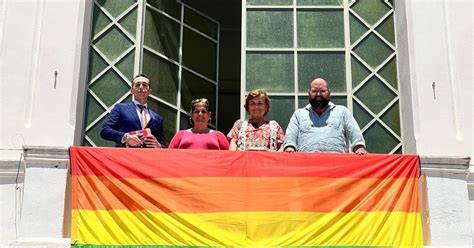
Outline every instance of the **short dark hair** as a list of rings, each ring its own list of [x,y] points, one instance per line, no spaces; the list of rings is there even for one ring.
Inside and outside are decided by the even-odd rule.
[[[141,77],[147,78],[149,81],[149,86],[151,89],[151,81],[148,76],[149,75],[147,75],[143,73],[139,74],[135,76],[134,77],[131,82],[132,84],[132,88],[133,86],[133,82],[136,78]]]
[[[193,112],[195,108],[195,106],[197,103],[201,103],[205,104],[206,110],[209,111],[209,104],[207,99],[205,98],[200,98],[193,100],[191,103],[191,112]]]

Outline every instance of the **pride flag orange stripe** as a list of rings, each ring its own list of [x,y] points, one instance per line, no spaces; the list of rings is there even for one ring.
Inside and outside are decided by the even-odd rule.
[[[419,211],[417,195],[408,189],[415,187],[417,180],[404,178],[394,179],[361,179],[339,178],[335,179],[321,178],[199,178],[185,178],[127,179],[101,178],[90,176],[76,176],[80,187],[75,198],[87,200],[73,203],[73,208],[96,210],[128,209],[132,211],[139,210],[147,210],[159,212],[184,212],[188,213],[250,211],[302,211],[325,212],[376,211],[392,211],[415,212]]]
[[[240,152],[200,150],[180,150],[166,149],[156,150],[150,149],[100,148],[92,149],[84,147],[70,147],[73,166],[72,175],[91,175],[121,178],[158,178],[169,177],[173,178],[186,177],[318,177],[341,178],[418,178],[418,157],[414,155],[394,155],[370,154],[362,158],[355,155],[341,154],[301,153],[288,154],[284,153]],[[405,164],[401,168],[399,164]]]

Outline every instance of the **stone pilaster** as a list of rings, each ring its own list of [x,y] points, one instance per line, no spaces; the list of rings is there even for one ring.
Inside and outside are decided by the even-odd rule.
[[[69,167],[69,153],[67,148],[61,147],[51,147],[23,146],[24,158],[23,162],[25,173],[21,206],[19,216],[18,235],[16,241],[9,246],[14,247],[70,247],[69,233],[65,233],[70,229],[64,225],[68,215],[70,210],[65,211],[66,202],[69,198],[66,189]],[[69,220],[66,225],[70,225]]]
[[[431,237],[431,241],[428,245],[435,246],[473,247],[471,221],[471,213],[468,192],[467,178],[469,174],[470,157],[430,157],[426,156],[421,158],[421,169],[422,175],[426,177],[426,189],[427,203],[426,201],[429,216],[426,221],[429,227],[429,233]]]

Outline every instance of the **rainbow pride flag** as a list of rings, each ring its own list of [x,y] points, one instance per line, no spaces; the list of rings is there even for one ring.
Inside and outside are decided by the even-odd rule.
[[[372,155],[360,156],[345,154],[249,152],[192,150],[70,147],[72,169],[72,243],[77,247],[295,247],[423,247],[422,229],[418,195],[419,157],[414,155]]]
[[[128,133],[128,134],[132,135],[136,135],[140,136],[147,137],[151,135],[151,129],[149,128],[145,128],[145,129],[133,131]]]

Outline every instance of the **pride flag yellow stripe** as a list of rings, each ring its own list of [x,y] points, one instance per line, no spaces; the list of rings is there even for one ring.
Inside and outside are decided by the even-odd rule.
[[[135,211],[121,210],[73,210],[72,241],[78,244],[123,245],[158,245],[181,246],[311,246],[396,246],[424,247],[421,235],[420,213],[392,212],[353,212],[347,213],[333,212],[329,213],[307,212],[228,212],[206,213],[173,213],[153,212],[146,210]]]

